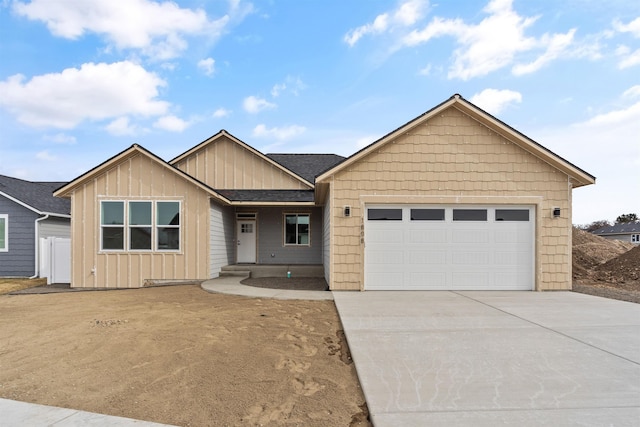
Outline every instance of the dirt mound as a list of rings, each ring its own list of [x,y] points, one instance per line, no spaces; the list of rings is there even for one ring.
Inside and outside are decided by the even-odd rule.
[[[635,246],[631,244],[616,240],[607,239],[573,227],[573,279],[591,279],[595,274],[594,269],[605,263],[627,252]]]
[[[596,267],[595,270],[599,279],[605,281],[612,283],[618,283],[631,282],[640,280],[640,246],[637,246],[632,249],[610,260],[603,264]]]

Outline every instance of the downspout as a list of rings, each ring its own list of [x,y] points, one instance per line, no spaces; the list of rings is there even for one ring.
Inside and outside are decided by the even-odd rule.
[[[38,218],[34,221],[35,231],[35,269],[34,267],[35,272],[33,276],[29,277],[29,279],[36,279],[39,275],[39,255],[40,251],[39,244],[39,222],[48,219],[50,215],[47,214],[43,217]]]

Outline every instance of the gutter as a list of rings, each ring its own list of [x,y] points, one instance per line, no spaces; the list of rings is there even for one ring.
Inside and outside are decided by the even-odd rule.
[[[38,218],[34,221],[35,233],[35,263],[34,270],[35,272],[33,276],[29,277],[29,279],[36,279],[39,275],[39,255],[40,251],[39,244],[39,222],[40,222],[49,218],[51,214],[46,214],[45,216]]]

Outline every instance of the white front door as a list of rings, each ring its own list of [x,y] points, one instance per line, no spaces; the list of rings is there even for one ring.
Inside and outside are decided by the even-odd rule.
[[[252,220],[237,220],[237,263],[256,263],[256,221]]]

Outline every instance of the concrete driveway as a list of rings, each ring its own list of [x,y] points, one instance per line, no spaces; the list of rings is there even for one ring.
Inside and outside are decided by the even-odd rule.
[[[640,305],[570,292],[458,292],[368,291],[364,292],[334,292],[334,297],[373,421],[376,426],[434,426],[451,425],[486,426],[507,425],[530,426],[549,425],[640,426]]]

